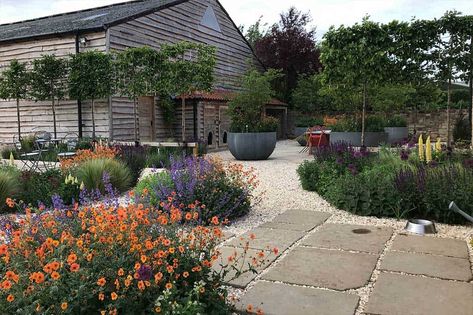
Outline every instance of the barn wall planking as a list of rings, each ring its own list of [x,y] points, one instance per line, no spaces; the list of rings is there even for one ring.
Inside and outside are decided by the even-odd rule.
[[[0,44],[0,72],[6,69],[9,63],[14,59],[28,63],[30,68],[32,61],[46,54],[53,54],[57,56],[66,58],[71,54],[75,54],[76,49],[75,40],[75,35],[58,35],[58,36]],[[51,101],[37,102],[30,100],[20,100],[20,114],[22,129],[22,133],[26,135],[38,130],[53,131],[53,123]],[[56,108],[56,113],[58,137],[62,137],[71,132],[78,132],[77,100],[61,100]],[[0,143],[11,143],[17,132],[16,102],[12,100],[0,100],[0,113],[4,118],[0,126]],[[107,112],[108,104],[107,100],[96,101],[96,125],[97,135],[103,137],[109,137],[108,116]],[[106,51],[106,39],[105,32],[94,32],[81,35],[87,38],[87,45],[80,48],[80,52],[91,50]],[[83,102],[83,126],[84,136],[92,136],[91,109],[89,102]]]
[[[217,2],[213,0],[192,0],[109,28],[109,51],[120,51],[130,47],[148,46],[158,49],[165,43],[177,43],[181,41],[187,41],[211,45],[217,48],[217,63],[215,69],[215,88],[220,88],[232,90],[239,90],[239,77],[248,69],[250,63],[261,69],[263,68],[256,60],[251,49]],[[132,101],[117,97],[112,97],[113,138],[117,140],[133,140],[133,108]],[[181,114],[180,103],[176,107],[176,114],[175,121],[170,129],[164,123],[158,99],[156,107],[156,139],[163,140],[173,136],[181,140]],[[221,33],[199,24],[209,4],[213,8],[221,28]],[[194,138],[193,108],[189,106],[186,110],[186,137]],[[197,109],[198,137],[204,138],[204,110],[199,104]]]

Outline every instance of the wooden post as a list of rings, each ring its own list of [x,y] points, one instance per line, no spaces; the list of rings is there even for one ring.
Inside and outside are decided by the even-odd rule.
[[[20,115],[19,98],[16,98],[17,115],[18,124],[17,128],[18,126],[18,142],[21,138],[21,128]]]
[[[52,98],[52,106],[53,120],[54,136],[55,139],[57,139],[57,132],[56,119],[55,102],[54,95]]]
[[[186,138],[185,136],[186,132],[185,115],[185,107],[186,105],[185,100],[185,96],[183,95],[181,99],[182,115],[182,129],[182,142],[185,142]]]
[[[447,124],[447,147],[450,146],[451,133],[450,130],[450,112],[451,94],[451,76],[450,76],[448,81],[447,100],[447,118],[446,116]]]
[[[95,120],[95,101],[96,100],[92,99],[92,106],[91,110],[92,116],[92,137],[94,141],[96,139],[96,135]]]
[[[367,93],[366,88],[367,90],[366,84],[367,86],[366,81],[363,85],[363,98],[362,117],[362,125],[361,142],[361,146],[364,146],[365,140],[365,119],[366,111]]]

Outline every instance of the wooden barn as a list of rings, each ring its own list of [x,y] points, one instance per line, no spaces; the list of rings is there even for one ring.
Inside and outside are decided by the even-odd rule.
[[[249,44],[218,0],[140,0],[13,23],[0,25],[0,73],[14,59],[27,63],[47,53],[62,57],[90,50],[108,52],[124,50],[129,47],[149,46],[158,49],[161,44],[187,41],[207,44],[217,47],[214,90],[209,93],[197,93],[186,99],[186,139],[201,139],[207,142],[210,148],[225,147],[230,121],[226,113],[227,103],[238,89],[238,80],[250,64],[262,70],[264,66],[258,60]],[[126,98],[115,96],[96,102],[96,116],[97,135],[113,140],[130,141],[134,138],[133,102]],[[144,96],[139,98],[138,115],[139,135],[140,141],[165,141],[171,138],[181,139],[182,135],[180,102],[176,101],[175,125],[165,125],[159,101],[155,96]],[[56,107],[59,136],[74,132],[81,136],[91,136],[91,107],[89,103],[72,100],[64,100]],[[23,99],[20,104],[22,133],[27,134],[39,130],[52,131],[52,113],[50,102],[37,102]],[[0,143],[11,143],[17,126],[15,101],[0,101],[0,112],[2,119],[0,126]],[[285,137],[287,110],[286,105],[274,99],[267,107],[267,114],[280,118],[279,138]]]

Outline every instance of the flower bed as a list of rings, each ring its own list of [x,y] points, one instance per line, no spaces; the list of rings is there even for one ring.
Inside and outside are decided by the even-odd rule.
[[[174,200],[176,207],[180,204],[190,204],[196,200],[200,201],[203,205],[201,209],[200,216],[204,223],[216,215],[220,220],[239,218],[250,211],[254,190],[258,184],[253,169],[244,170],[242,165],[233,163],[225,164],[220,160],[212,158],[188,157],[186,158],[172,158],[168,172],[152,175],[138,184],[136,191],[138,196],[145,194],[144,202],[148,202],[154,206],[158,206],[160,201],[172,193],[176,194]]]
[[[262,251],[254,257],[250,257],[251,267],[242,267],[238,260],[247,256],[248,240],[241,256],[236,253],[227,258],[219,273],[212,267],[221,255],[215,247],[223,236],[217,216],[211,219],[209,227],[198,225],[201,204],[197,202],[184,206],[174,207],[174,198],[171,196],[161,202],[159,208],[146,208],[142,205],[112,206],[103,203],[93,207],[75,208],[64,211],[35,211],[40,214],[34,214],[28,209],[25,218],[15,221],[2,220],[2,235],[7,241],[0,244],[0,309],[2,314],[39,314],[149,314],[153,313],[206,314],[226,314],[230,312],[223,280],[229,271],[234,271],[237,276],[262,264],[272,250]]]
[[[437,152],[429,163],[423,162],[417,153],[417,149],[392,149],[382,148],[379,153],[370,153],[363,150],[356,150],[346,144],[338,143],[328,147],[320,148],[315,151],[315,160],[307,161],[300,165],[298,172],[303,188],[318,193],[336,207],[360,215],[384,217],[393,217],[424,218],[446,223],[466,223],[465,219],[449,210],[448,206],[451,201],[455,201],[466,213],[473,214],[473,163],[470,156],[464,156],[446,151]]]

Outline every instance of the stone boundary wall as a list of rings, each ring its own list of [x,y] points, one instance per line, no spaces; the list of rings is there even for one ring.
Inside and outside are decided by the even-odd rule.
[[[447,110],[437,110],[439,111],[425,112],[417,112],[419,113],[412,112],[401,114],[405,117],[408,122],[409,132],[413,133],[415,129],[418,132],[426,133],[430,133],[431,137],[435,139],[435,138],[440,137],[442,141],[446,141],[447,137]],[[468,109],[450,109],[450,125],[451,137],[453,137],[453,132],[455,125],[459,118],[468,119]]]

